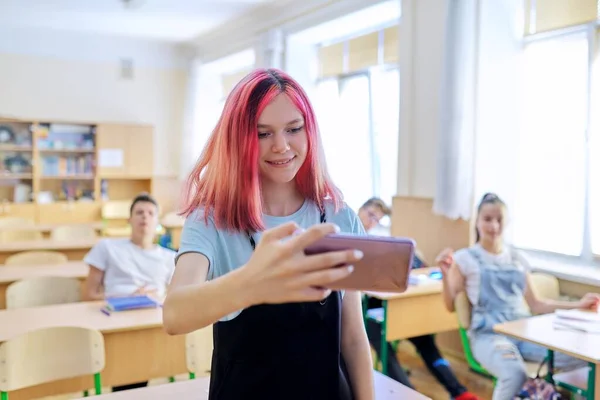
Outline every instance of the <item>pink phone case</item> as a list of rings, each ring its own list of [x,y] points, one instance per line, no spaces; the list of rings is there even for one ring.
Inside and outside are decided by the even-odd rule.
[[[333,234],[326,237],[314,243],[305,249],[305,254],[310,255],[333,251],[352,249],[361,250],[364,255],[363,259],[354,264],[354,270],[348,277],[327,286],[330,290],[350,290],[392,292],[400,293],[405,291],[408,285],[409,275],[412,265],[416,245],[413,239],[394,237],[360,236],[345,234]]]

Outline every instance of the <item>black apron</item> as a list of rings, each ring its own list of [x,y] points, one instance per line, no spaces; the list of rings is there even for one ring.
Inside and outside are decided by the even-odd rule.
[[[340,292],[332,292],[324,301],[316,302],[256,305],[245,309],[232,320],[216,322],[213,326],[214,346],[210,379],[209,400],[238,400],[251,399],[274,400],[353,400],[340,348],[342,296]],[[249,239],[254,250],[255,244],[250,234]],[[325,215],[321,214],[321,222],[325,222]]]

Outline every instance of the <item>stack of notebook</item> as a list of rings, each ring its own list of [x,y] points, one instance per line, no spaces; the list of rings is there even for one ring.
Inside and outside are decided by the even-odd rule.
[[[600,333],[600,312],[596,311],[589,311],[575,309],[571,310],[556,310],[553,324],[555,328],[581,331],[591,333]]]
[[[137,296],[120,297],[108,298],[106,301],[105,310],[109,312],[117,312],[121,311],[141,309],[152,308],[156,308],[162,306],[159,302],[153,299],[146,295],[135,295]]]

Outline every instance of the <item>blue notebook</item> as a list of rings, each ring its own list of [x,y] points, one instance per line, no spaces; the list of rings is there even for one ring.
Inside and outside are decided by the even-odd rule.
[[[139,309],[154,308],[160,307],[160,303],[153,299],[145,295],[136,296],[120,297],[110,298],[106,300],[106,309],[109,311],[116,311],[114,312],[122,311]]]

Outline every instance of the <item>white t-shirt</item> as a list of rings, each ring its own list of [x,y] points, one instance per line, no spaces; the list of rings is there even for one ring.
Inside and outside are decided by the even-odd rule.
[[[471,304],[475,305],[479,302],[480,286],[480,268],[479,263],[466,247],[457,251],[454,255],[454,260],[461,273],[465,279],[465,290]],[[498,254],[491,253],[482,248],[481,245],[477,243],[470,248],[477,253],[486,264],[515,264],[527,271],[530,270],[529,266],[523,256],[518,253],[515,249],[509,246],[505,246],[503,251]]]
[[[84,258],[84,262],[104,272],[104,283],[106,297],[115,296],[130,295],[140,288],[145,286],[148,290],[156,289],[159,296],[163,296],[174,272],[175,252],[160,246],[156,246],[151,249],[143,249],[131,242],[129,238],[101,239]]]

